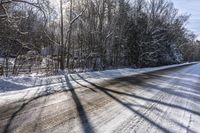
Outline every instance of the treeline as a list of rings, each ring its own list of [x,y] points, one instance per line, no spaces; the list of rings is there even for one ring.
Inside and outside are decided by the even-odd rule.
[[[186,29],[185,25],[189,17],[188,15],[180,15],[172,3],[166,0],[134,0],[130,2],[126,0],[69,0],[65,2],[60,0],[58,4],[53,4],[53,1],[47,0],[43,0],[35,2],[34,0],[20,1],[3,1],[0,5],[0,52],[1,56],[7,59],[7,67],[9,58],[15,58],[13,69],[13,73],[16,73],[22,66],[26,62],[33,66],[44,66],[51,71],[62,69],[67,69],[71,71],[80,70],[100,70],[112,68],[127,67],[145,67],[156,66],[179,63],[186,61],[196,61],[200,59],[200,42],[195,40],[195,35]]]

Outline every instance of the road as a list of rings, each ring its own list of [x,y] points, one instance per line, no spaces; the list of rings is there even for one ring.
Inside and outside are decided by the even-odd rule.
[[[15,101],[7,99],[7,102],[0,102],[0,132],[3,133],[9,132],[20,133],[29,133],[33,132],[44,133],[96,133],[135,133],[133,132],[142,133],[168,132],[177,133],[196,133],[200,132],[200,64],[158,71],[126,77],[124,77],[99,83],[93,83],[90,81],[83,78],[84,82],[75,81],[81,86],[73,90],[73,85],[66,79],[65,86],[63,86],[64,91],[55,93],[26,98],[26,95]],[[65,91],[66,85],[72,89]]]

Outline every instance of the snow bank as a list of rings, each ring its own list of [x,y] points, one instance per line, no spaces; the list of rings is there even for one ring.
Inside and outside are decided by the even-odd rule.
[[[66,76],[64,75],[53,76],[45,77],[38,76],[33,74],[32,76],[19,76],[13,77],[15,76],[7,77],[1,77],[0,80],[0,93],[5,93],[11,91],[16,91],[40,87],[45,86],[45,87],[50,85],[53,86],[58,85],[62,83],[66,82]],[[68,80],[71,82],[75,80],[79,80],[79,81],[83,79],[87,79],[94,82],[99,82],[105,80],[107,80],[120,77],[128,76],[141,73],[154,71],[156,70],[160,70],[184,65],[186,64],[181,64],[177,65],[172,65],[159,67],[149,68],[143,68],[139,69],[127,68],[121,69],[109,70],[93,72],[88,72],[76,74],[71,74],[67,76],[67,80]]]

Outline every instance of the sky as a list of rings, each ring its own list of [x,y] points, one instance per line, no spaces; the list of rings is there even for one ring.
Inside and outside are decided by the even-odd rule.
[[[180,13],[186,13],[191,15],[189,21],[187,25],[186,25],[188,29],[195,33],[195,34],[199,36],[197,37],[200,41],[200,0],[172,0],[170,1],[174,3],[175,8],[179,9]]]

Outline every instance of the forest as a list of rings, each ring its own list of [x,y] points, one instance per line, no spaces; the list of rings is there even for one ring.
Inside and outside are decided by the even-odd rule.
[[[167,0],[59,0],[55,1],[51,0],[0,0],[0,65],[5,75],[17,75],[22,73],[43,72],[49,74],[53,74],[65,70],[71,73],[86,71],[92,71],[119,68],[131,67],[135,68],[160,66],[200,60],[200,41],[196,40],[196,35],[191,31],[186,28],[190,15],[186,13],[181,15],[179,10],[175,8],[173,3]]]

